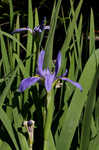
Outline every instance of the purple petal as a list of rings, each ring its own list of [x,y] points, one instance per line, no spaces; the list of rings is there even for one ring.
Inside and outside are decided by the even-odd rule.
[[[19,33],[25,31],[30,31],[32,33],[33,32],[31,28],[27,27],[25,28],[21,28],[14,30],[11,34]]]
[[[41,28],[40,30],[40,25],[39,25],[35,27],[34,27],[33,31],[34,33],[37,32],[42,32]]]
[[[62,75],[63,77],[67,75],[68,70],[66,69],[65,73]]]
[[[18,90],[20,91],[18,92],[23,92],[24,90],[28,88],[32,85],[34,85],[39,79],[40,81],[40,77],[28,77],[30,78],[26,78],[22,80]]]
[[[43,26],[43,30],[50,30],[50,26],[49,25],[47,26]]]
[[[64,77],[59,78],[66,81],[67,81],[71,83],[75,86],[80,89],[81,92],[83,90],[81,85],[80,84],[69,79]]]
[[[51,90],[53,82],[54,82],[54,74],[51,74],[49,70],[50,69],[47,69],[45,77],[45,87],[48,93],[50,90]]]
[[[44,69],[43,71],[43,64],[45,52],[44,50],[41,50],[38,60],[38,65],[37,72],[40,76],[44,77],[45,71]]]
[[[57,57],[55,69],[55,74],[56,76],[59,71],[61,64],[61,53],[59,52]]]
[[[41,33],[43,30],[49,30],[50,28],[50,26],[39,25],[39,26],[34,27],[33,31],[34,33],[37,32]]]
[[[34,31],[30,28],[28,27],[26,28],[28,32],[29,30],[32,34],[33,32]]]

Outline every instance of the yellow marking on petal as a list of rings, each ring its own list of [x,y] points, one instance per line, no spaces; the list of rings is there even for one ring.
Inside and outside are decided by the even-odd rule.
[[[38,75],[34,75],[36,76],[32,76],[35,77],[41,77]]]
[[[61,78],[67,79],[67,77],[63,77]]]
[[[37,74],[38,75],[32,76],[37,78],[40,77],[40,80],[43,81],[44,79],[44,78]]]

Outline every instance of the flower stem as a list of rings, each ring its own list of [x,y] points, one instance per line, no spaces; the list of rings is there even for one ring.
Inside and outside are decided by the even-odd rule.
[[[24,121],[24,125],[26,128],[28,132],[29,138],[29,150],[32,150],[33,143],[34,133],[34,125],[35,121],[31,120],[27,121]]]
[[[46,120],[44,130],[44,150],[48,150],[48,143],[50,142],[48,142],[50,130],[51,128],[52,120],[54,109],[54,90],[53,89],[48,93],[47,94],[47,109]]]

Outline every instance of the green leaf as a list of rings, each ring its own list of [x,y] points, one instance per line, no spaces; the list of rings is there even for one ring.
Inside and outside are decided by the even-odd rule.
[[[26,140],[25,136],[21,135],[23,134],[19,132],[17,132],[20,144],[22,150],[29,150],[29,147]]]
[[[0,150],[11,150],[11,148],[8,143],[2,141],[2,144],[0,144]]]
[[[13,81],[15,77],[18,70],[18,66],[17,66],[14,72],[13,72],[11,77],[7,83],[7,85],[4,89],[2,95],[0,97],[0,108],[1,108],[7,95],[8,95],[8,91],[9,92]]]
[[[78,30],[76,25],[75,27],[75,31],[76,37],[77,47],[75,51],[75,55],[77,66],[78,71],[82,71],[82,61],[81,63],[82,57],[82,42],[83,44],[82,40],[83,42],[82,37],[82,14],[80,17],[78,28]],[[76,59],[77,54],[78,52],[78,56]]]
[[[20,45],[20,46],[23,50],[27,51],[26,48],[22,45],[23,44],[19,42],[15,37],[10,34],[0,30],[0,34],[1,34],[13,40]],[[27,53],[31,54],[28,52],[27,52]]]
[[[33,42],[32,44],[33,36],[30,32],[28,32],[27,43],[27,47],[26,58],[30,57],[29,58],[30,59],[27,59],[26,63],[26,67],[25,68],[27,73],[26,74],[28,78],[30,76],[32,71],[31,70],[31,64],[33,63],[31,57],[30,56],[32,55],[32,46]],[[33,28],[33,17],[32,4],[32,0],[28,0],[28,25],[32,30]],[[24,103],[27,101],[28,97],[28,91],[25,91],[24,94],[25,95],[24,98]]]
[[[80,84],[82,85],[83,89],[82,93],[81,91],[80,93],[79,89],[77,89],[76,90],[71,101],[71,103],[68,109],[69,110],[63,113],[65,114],[62,114],[66,117],[64,117],[64,121],[63,123],[61,132],[59,137],[56,143],[57,143],[56,148],[58,150],[66,150],[64,149],[68,150],[70,149],[71,143],[76,129],[79,123],[80,118],[84,105],[88,98],[89,92],[93,84],[93,80],[94,81],[98,66],[99,66],[99,48],[89,59],[86,65],[85,66],[85,67],[80,79]]]
[[[2,34],[0,34],[1,42],[1,50],[3,63],[5,74],[6,76],[10,71],[10,67],[8,57],[7,51],[4,40]]]
[[[21,71],[24,76],[25,79],[28,75],[25,67],[24,66],[23,62],[22,61],[17,54],[13,54],[13,56],[16,60]]]
[[[95,108],[95,122],[97,130],[99,130],[99,98],[98,96]]]
[[[90,144],[88,150],[99,150],[99,132],[98,134],[94,139],[90,141]]]
[[[97,81],[97,77],[95,75],[95,78],[94,78],[92,86],[90,92],[89,92],[87,101],[85,109],[84,117],[82,127],[81,137],[80,150],[88,150],[89,142],[90,138],[90,134],[91,122],[93,110],[94,108],[94,104],[96,100],[95,98],[96,94],[95,96],[96,92],[96,88],[97,84],[96,85]]]
[[[9,0],[10,12],[10,29],[12,29],[13,19],[14,15],[13,11],[13,7],[12,0]]]
[[[89,38],[90,42],[89,47],[89,55],[91,55],[95,50],[95,35],[94,22],[94,18],[92,8],[91,10],[90,23],[90,31]]]
[[[1,120],[9,135],[11,139],[17,150],[19,150],[15,137],[11,123],[7,115],[3,110],[4,109],[0,108],[0,120]]]
[[[23,118],[21,114],[19,114],[17,107],[13,109],[13,115],[14,121],[14,125],[16,129],[17,131],[18,129],[18,128],[22,126],[23,120]]]
[[[91,122],[91,134],[92,132],[91,138],[94,138],[97,134],[96,122],[95,121],[93,116],[92,115]]]
[[[33,17],[32,4],[32,0],[28,0],[28,28],[29,26],[32,30],[33,28]],[[27,50],[26,57],[28,57],[32,55],[32,39],[33,35],[29,32],[28,31],[27,44]],[[31,56],[26,62],[26,70],[29,77],[30,74],[30,70],[31,60]],[[28,54],[28,52],[29,52],[29,53]]]
[[[49,135],[48,148],[50,150],[56,150],[54,141],[51,131],[50,131]]]
[[[73,16],[73,18],[68,27],[67,31],[67,35],[65,40],[61,49],[62,57],[62,64],[61,63],[60,73],[62,70],[61,69],[64,68],[65,64],[65,61],[64,62],[63,60],[65,60],[65,59],[66,53],[69,48],[70,43],[72,38],[74,29],[75,29],[75,25],[77,21],[81,8],[83,0],[80,0],[80,1],[77,7]]]
[[[13,111],[14,125],[15,128],[19,139],[20,146],[22,150],[29,150],[29,149],[26,139],[24,135],[21,135],[23,134],[19,132],[18,129],[19,128],[21,127],[23,122],[23,118],[21,114],[18,113],[18,109],[16,107]]]
[[[20,28],[20,16],[18,14],[16,22],[16,28]],[[17,44],[17,52],[20,57],[20,46],[21,45]],[[20,41],[20,34],[15,35],[17,36],[17,40]]]
[[[36,70],[36,66],[37,54],[39,50],[38,45],[39,41],[40,43],[39,38],[40,38],[39,35],[40,37],[39,33],[37,38],[39,39],[34,40],[34,41],[33,45],[34,43],[33,48],[33,73],[34,75]],[[38,11],[36,7],[35,12],[35,26],[38,26],[39,24],[39,22]]]
[[[45,48],[46,54],[45,52],[44,63],[44,68],[45,68],[49,67],[51,70],[52,64],[52,60],[53,46],[54,36],[57,22],[58,14],[60,9],[61,1],[62,0],[58,0],[56,7],[55,8],[55,4],[52,12],[52,14],[50,26],[51,27],[49,32],[46,44]]]

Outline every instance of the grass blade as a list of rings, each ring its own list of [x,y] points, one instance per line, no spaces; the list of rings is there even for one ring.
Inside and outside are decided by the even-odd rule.
[[[65,60],[65,55],[67,51],[69,48],[70,42],[72,38],[74,29],[75,29],[75,25],[77,21],[81,8],[83,0],[81,0],[78,5],[75,11],[75,15],[74,13],[73,18],[69,25],[68,29],[67,30],[67,34],[66,38],[64,42],[61,50],[62,54],[62,62],[61,66],[60,73],[62,70],[61,69],[64,68],[65,64],[64,65],[65,61],[64,62],[63,60]]]
[[[22,115],[20,114],[19,113],[16,107],[13,111],[14,125],[15,128],[18,136],[21,149],[22,150],[29,150],[29,146],[28,145],[26,139],[24,135],[18,131],[18,127],[19,129],[22,125],[23,121]]]
[[[23,62],[22,61],[18,56],[17,54],[13,54],[13,56],[17,62],[22,73],[25,79],[28,75],[26,69],[24,66]]]
[[[83,88],[83,92],[80,92],[77,88],[76,91],[74,94],[69,108],[68,111],[64,112],[65,113],[64,122],[62,125],[62,128],[61,133],[59,137],[57,142],[56,149],[59,150],[61,149],[64,150],[64,147],[67,150],[69,150],[71,145],[72,140],[76,129],[79,122],[79,121],[81,114],[82,111],[85,103],[87,99],[89,91],[92,86],[97,70],[96,71],[97,67],[97,64],[99,67],[99,50],[97,50],[90,58],[87,63],[82,74],[81,79],[80,77],[80,82]],[[96,61],[96,57],[97,55],[97,59]]]
[[[4,109],[0,108],[0,119],[2,122],[8,133],[11,138],[11,139],[13,142],[16,148],[16,150],[19,150],[18,146],[16,142],[15,136],[12,128],[11,123],[8,117],[7,118],[7,114],[2,110]]]
[[[1,34],[13,40],[18,44],[19,44],[22,49],[26,51],[27,51],[26,48],[22,45],[23,44],[19,42],[15,37],[10,34],[0,30],[0,34]],[[27,52],[27,53],[31,54],[28,52]]]
[[[18,70],[18,66],[17,66],[14,72],[13,72],[11,77],[7,83],[7,85],[4,89],[2,95],[0,97],[0,108],[1,108],[7,95],[8,95],[8,91],[9,92],[13,81],[15,77]]]
[[[94,52],[95,48],[95,35],[94,22],[94,18],[92,8],[91,10],[90,23],[90,35],[89,36],[90,40],[89,49],[89,55],[90,55]]]
[[[3,150],[11,150],[11,148],[8,143],[4,142],[3,141],[1,145],[0,143],[0,150],[2,149]]]
[[[88,150],[99,150],[99,133],[90,143]]]
[[[2,57],[4,68],[5,75],[7,75],[10,71],[10,67],[9,63],[8,56],[5,44],[2,34],[0,34],[1,42],[1,49]]]
[[[30,0],[28,2],[28,25],[32,30],[33,28],[33,16],[32,5],[32,1]],[[32,53],[32,37],[33,35],[29,32],[28,31],[27,45],[27,52],[26,57],[28,58],[30,56],[31,56]],[[31,57],[30,58],[30,59],[27,60],[26,63],[26,68],[28,76],[30,75],[30,68],[31,62]],[[28,52],[29,52],[29,53],[28,54]]]
[[[62,0],[58,0],[56,7],[56,9],[54,6],[51,19],[51,24],[50,22],[51,29],[50,29],[48,37],[45,48],[46,51],[44,59],[44,68],[47,68],[49,65],[50,70],[52,66],[52,56],[53,44],[55,31],[57,22],[58,14],[60,9],[61,1]]]
[[[10,29],[12,29],[13,21],[14,14],[13,11],[13,7],[12,0],[9,0],[10,12]]]
[[[36,66],[37,52],[39,51],[38,44],[39,40],[38,42],[39,36],[36,42],[34,39],[34,41],[33,45],[34,43],[33,48],[33,73],[34,75],[36,70]],[[38,26],[39,24],[38,11],[36,7],[35,12],[35,26]]]
[[[80,150],[88,150],[89,143],[90,139],[90,131],[91,125],[90,127],[91,123],[92,113],[94,108],[95,100],[96,100],[95,97],[96,89],[97,83],[96,85],[97,79],[97,77],[94,78],[96,79],[94,79],[92,87],[89,94],[85,110],[83,122],[82,129],[81,137]]]

